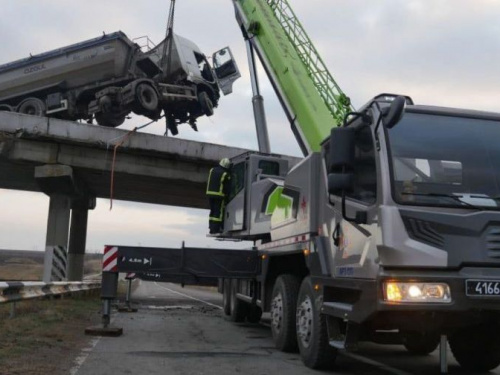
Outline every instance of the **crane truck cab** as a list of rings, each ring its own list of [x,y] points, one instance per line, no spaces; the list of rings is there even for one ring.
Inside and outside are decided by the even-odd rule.
[[[225,227],[227,237],[254,240],[261,259],[261,274],[254,280],[234,280],[226,300],[236,299],[242,304],[252,302],[273,317],[271,327],[276,346],[285,351],[298,346],[304,363],[313,368],[327,367],[332,364],[339,349],[353,350],[360,341],[402,344],[411,352],[423,355],[436,349],[442,335],[446,335],[453,354],[462,367],[476,371],[491,370],[500,364],[500,173],[500,149],[496,140],[500,137],[500,114],[485,112],[416,105],[408,97],[384,94],[374,98],[358,112],[351,114],[344,126],[333,128],[330,136],[321,144],[321,151],[312,153],[284,174],[257,179],[251,165],[259,165],[259,157],[267,163],[278,162],[281,158],[255,154],[251,162],[247,159],[244,187],[228,202],[229,217],[240,215],[239,220],[227,220]],[[241,205],[239,212],[233,205]]]

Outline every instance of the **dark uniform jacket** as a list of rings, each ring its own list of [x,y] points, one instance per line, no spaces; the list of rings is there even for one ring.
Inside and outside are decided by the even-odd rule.
[[[218,165],[210,170],[207,186],[206,194],[207,196],[216,197],[227,198],[229,194],[231,176],[229,170],[222,167]]]

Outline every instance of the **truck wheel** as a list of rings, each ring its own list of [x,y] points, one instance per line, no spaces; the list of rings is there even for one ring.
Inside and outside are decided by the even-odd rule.
[[[440,337],[438,334],[430,332],[402,332],[403,340],[405,348],[411,353],[417,355],[426,355],[431,353],[436,350],[440,342]]]
[[[238,282],[236,279],[232,279],[231,282],[230,308],[230,320],[234,322],[243,322],[247,315],[248,309],[248,305],[244,302],[240,300],[236,297]]]
[[[13,112],[14,110],[12,106],[6,104],[2,104],[1,106],[0,104],[0,111]]]
[[[37,98],[28,98],[23,101],[18,107],[17,112],[24,114],[36,116],[43,116],[45,112],[45,103],[41,100]]]
[[[155,89],[150,85],[146,83],[141,83],[136,86],[135,94],[136,92],[136,99],[142,108],[147,111],[150,112],[157,110],[159,102],[158,95]]]
[[[231,311],[230,309],[231,293],[231,279],[224,279],[223,283],[223,311],[226,316],[229,316]]]
[[[271,329],[274,343],[277,349],[286,352],[297,352],[296,320],[296,311],[297,299],[300,282],[296,276],[288,274],[278,276],[273,288],[271,300]]]
[[[471,371],[478,371],[485,372],[493,369],[500,365],[500,324],[491,323],[478,326],[471,326],[462,328],[448,337],[448,341],[452,352],[458,363],[464,368]]]
[[[198,94],[198,100],[203,114],[209,117],[213,115],[214,113],[213,104],[208,94],[204,91],[200,91]]]
[[[119,126],[123,124],[126,118],[126,116],[113,114],[112,112],[108,113],[98,112],[95,114],[95,118],[97,122],[100,126],[111,127],[115,127]]]
[[[301,284],[297,302],[296,321],[296,328],[299,351],[303,362],[307,367],[314,369],[331,369],[335,363],[337,354],[337,350],[329,345],[326,319],[324,315],[320,314],[320,309],[323,297],[314,291],[310,277],[306,277]]]

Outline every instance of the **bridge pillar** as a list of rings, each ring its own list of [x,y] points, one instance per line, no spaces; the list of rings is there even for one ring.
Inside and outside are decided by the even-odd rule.
[[[56,263],[58,261],[53,256],[54,249],[60,248],[65,254],[67,249],[70,212],[70,201],[67,196],[59,194],[54,194],[50,196],[49,212],[47,224],[46,241],[46,249],[44,266],[43,281],[48,282],[55,281],[53,276],[58,268],[59,274],[59,278],[64,278],[66,271],[66,264]]]
[[[88,210],[95,208],[96,201],[95,197],[73,200],[71,215],[71,224],[69,242],[67,273],[67,277],[69,281],[82,281],[83,277],[86,242],[87,234],[88,214]]]
[[[43,281],[48,282],[56,279],[66,278],[73,281],[81,281],[83,276],[83,268],[87,229],[88,209],[95,208],[95,198],[88,198],[87,190],[84,184],[74,176],[72,168],[66,165],[54,164],[48,164],[35,168],[35,178],[41,190],[50,197],[50,203],[46,242],[46,249]],[[63,263],[51,255],[55,249],[64,255]],[[70,248],[68,253],[68,241],[71,209],[72,210]]]

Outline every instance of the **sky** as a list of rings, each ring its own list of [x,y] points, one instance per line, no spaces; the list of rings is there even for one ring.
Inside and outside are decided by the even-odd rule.
[[[288,0],[338,84],[358,108],[379,93],[394,93],[412,96],[414,103],[500,112],[500,0]],[[99,36],[104,32],[124,31],[130,39],[146,35],[156,43],[164,37],[170,0],[92,0],[78,1],[56,0],[0,0],[0,34],[2,41],[0,64]],[[243,77],[235,83],[233,94],[222,98],[212,117],[198,120],[198,134],[185,124],[179,127],[179,138],[257,150],[257,144],[251,101],[252,96],[244,41],[235,19],[231,0],[176,0],[175,32],[193,41],[208,55],[225,46],[230,45]],[[241,247],[249,244],[222,243],[206,237],[208,211],[115,201],[110,212],[108,200],[99,199],[95,210],[89,213],[87,248],[89,252],[101,252],[105,243],[136,246],[179,247],[184,240],[187,246],[208,247]],[[49,198],[41,193],[0,190],[0,249],[41,250],[45,249],[45,235]],[[264,97],[272,152],[300,156],[300,151],[273,91],[264,74],[260,68],[261,91]],[[147,119],[136,116],[120,127],[127,130],[146,123]],[[164,123],[156,123],[141,131],[156,134],[164,134]]]

